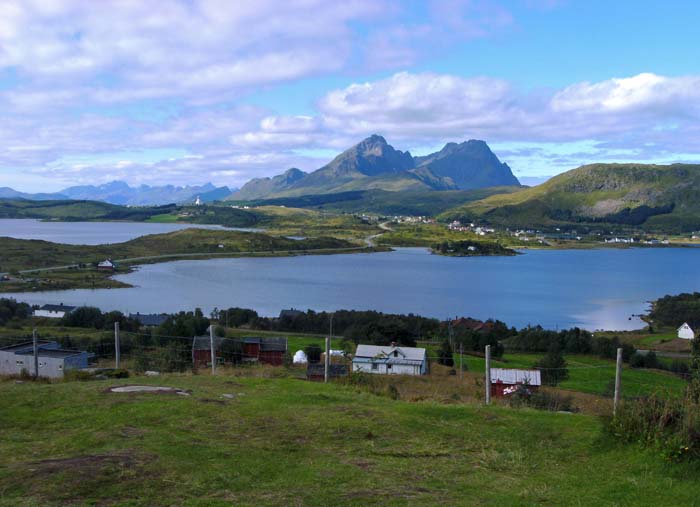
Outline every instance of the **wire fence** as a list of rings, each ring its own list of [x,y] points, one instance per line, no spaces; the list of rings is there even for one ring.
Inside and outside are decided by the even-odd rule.
[[[119,331],[119,367],[136,371],[181,372],[207,370],[212,367],[212,341],[216,367],[236,367],[263,363],[279,366],[291,364],[294,351],[288,348],[286,338],[269,338],[253,339],[203,336],[193,337],[164,336],[149,332]],[[543,386],[550,389],[614,398],[618,374],[616,364],[585,364],[580,361],[596,362],[595,358],[577,358],[564,368],[544,368],[535,366],[534,361],[529,363],[519,354],[512,359],[490,358],[490,368],[538,371]],[[617,389],[620,399],[636,398],[656,394],[671,397],[682,396],[690,380],[690,374],[638,368],[621,365]],[[60,348],[88,352],[90,367],[103,368],[115,368],[117,361],[115,333],[107,330],[83,334],[55,334],[37,337],[41,348],[45,342],[56,342]],[[486,383],[486,358],[479,355],[457,354],[453,355],[453,374],[472,381],[482,379]],[[26,337],[0,337],[0,348],[17,345],[31,345],[31,338]],[[445,360],[428,348],[427,360],[433,365]],[[0,357],[0,374],[8,374],[2,370],[3,364]]]

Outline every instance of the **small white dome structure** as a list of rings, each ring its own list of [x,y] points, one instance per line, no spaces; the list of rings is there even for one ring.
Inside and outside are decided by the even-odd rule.
[[[299,350],[294,354],[293,359],[293,364],[307,364],[308,360],[307,356],[303,350]]]
[[[677,333],[678,338],[687,340],[691,340],[695,338],[695,334],[693,330],[688,323],[683,323],[678,329],[678,335]]]

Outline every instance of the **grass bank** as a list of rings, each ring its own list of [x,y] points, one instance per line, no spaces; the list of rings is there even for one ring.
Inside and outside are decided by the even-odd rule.
[[[0,506],[126,505],[133,506],[267,506],[550,505],[693,505],[700,494],[700,471],[689,465],[666,466],[654,453],[604,441],[597,417],[470,405],[396,401],[343,385],[324,385],[287,378],[245,378],[229,376],[168,376],[127,380],[46,384],[0,382]],[[133,383],[165,385],[189,390],[192,396],[106,393],[108,386]]]

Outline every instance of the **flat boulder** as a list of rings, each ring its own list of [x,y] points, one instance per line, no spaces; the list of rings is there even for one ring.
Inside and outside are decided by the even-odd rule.
[[[175,394],[189,397],[190,393],[179,388],[163,386],[137,385],[128,385],[126,386],[116,386],[108,388],[108,392],[113,393],[145,393],[168,394]]]

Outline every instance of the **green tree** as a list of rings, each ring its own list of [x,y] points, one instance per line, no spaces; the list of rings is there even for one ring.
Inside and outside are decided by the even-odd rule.
[[[552,342],[545,356],[535,364],[535,367],[540,370],[543,384],[552,386],[556,386],[561,382],[569,378],[569,372],[567,367],[567,363],[557,342]]]
[[[450,367],[454,366],[453,351],[451,346],[448,340],[444,340],[438,352],[438,363]]]

